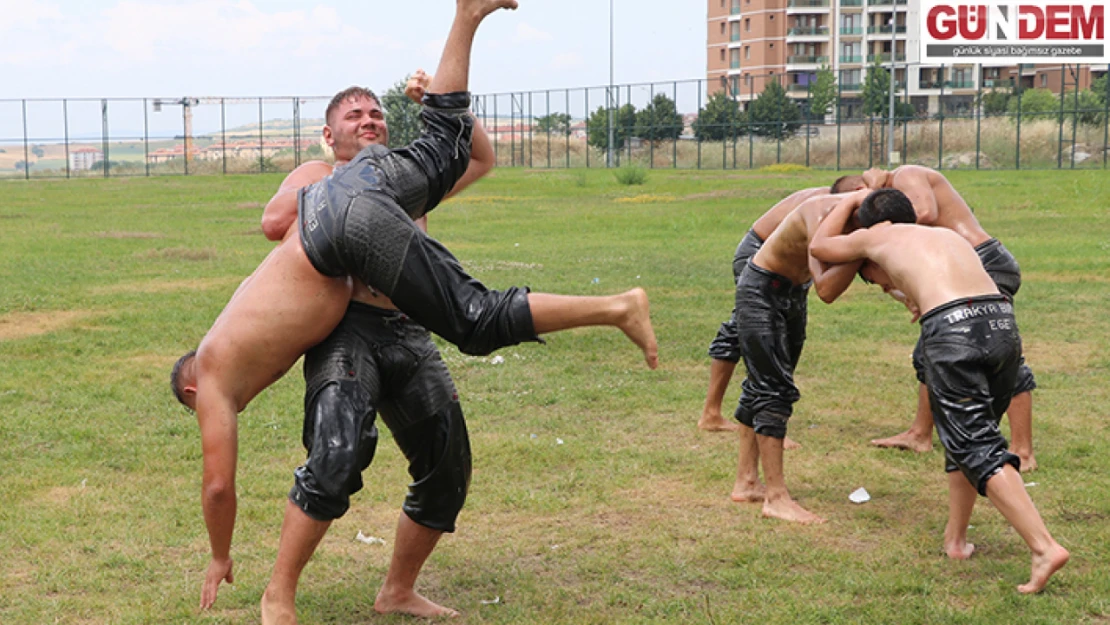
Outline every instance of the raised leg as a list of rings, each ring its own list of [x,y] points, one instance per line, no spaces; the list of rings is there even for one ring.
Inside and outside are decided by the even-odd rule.
[[[658,365],[658,347],[650,318],[648,297],[643,289],[637,288],[620,294],[609,296],[570,296],[539,293],[528,293],[528,300],[535,332],[541,334],[587,326],[614,326],[619,328],[643,351],[645,360],[650,368],[655,369]]]

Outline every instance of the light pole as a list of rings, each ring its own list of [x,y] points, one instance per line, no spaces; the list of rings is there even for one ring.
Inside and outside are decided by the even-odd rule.
[[[892,16],[890,22],[892,34],[891,39],[891,68],[889,86],[888,123],[888,139],[887,143],[888,151],[888,165],[894,165],[894,106],[896,45],[897,21],[896,22],[897,0],[892,0]]]
[[[610,24],[609,49],[609,83],[607,103],[609,111],[608,118],[607,167],[613,167],[613,162],[614,142],[615,138],[614,127],[614,67],[613,63],[614,55],[614,0],[610,0]]]

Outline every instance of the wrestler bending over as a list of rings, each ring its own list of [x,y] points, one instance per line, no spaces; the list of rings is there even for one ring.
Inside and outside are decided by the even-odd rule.
[[[824,519],[805,509],[792,498],[786,486],[783,468],[783,452],[788,420],[800,395],[793,378],[804,345],[807,319],[807,296],[811,283],[823,301],[832,301],[851,284],[860,263],[826,267],[814,262],[808,251],[810,240],[824,217],[844,196],[838,195],[818,195],[805,201],[787,215],[745,266],[737,282],[735,317],[739,345],[747,374],[735,416],[741,425],[737,478],[730,497],[736,502],[763,501],[763,516],[807,524],[824,523]],[[758,470],[761,463],[765,485],[760,483]]]
[[[940,172],[916,165],[906,165],[891,171],[872,169],[863,174],[863,180],[869,189],[892,188],[903,192],[913,204],[918,224],[950,229],[964,238],[975,250],[983,267],[1001,292],[1013,301],[1021,285],[1021,272],[1017,261],[998,239],[991,237],[983,228],[964,199]],[[1007,411],[1012,437],[1012,450],[1021,460],[1020,470],[1024,472],[1036,470],[1037,464],[1033,449],[1033,408],[1032,391],[1037,387],[1033,373],[1022,357],[1011,402]],[[918,404],[913,423],[907,431],[891,437],[871,441],[873,445],[922,452],[932,450],[933,422],[919,354],[915,352],[913,362],[919,381]]]
[[[860,275],[888,291],[898,289],[924,313],[920,316],[921,334],[918,346],[936,429],[946,452],[949,492],[949,515],[944,535],[944,546],[949,558],[966,559],[974,553],[974,545],[967,542],[967,529],[977,495],[986,495],[1032,550],[1030,581],[1016,587],[1022,594],[1042,591],[1051,576],[1068,562],[1069,554],[1050,534],[1026,490],[1018,468],[1020,459],[1009,451],[997,425],[1009,402],[1021,360],[1021,343],[1011,303],[980,263],[975,248],[954,230],[917,225],[913,206],[903,193],[889,188],[872,192],[861,206],[859,193],[837,206],[821,226],[810,245],[811,254],[823,263],[864,263]],[[858,221],[863,228],[846,235],[841,233],[859,204]]]

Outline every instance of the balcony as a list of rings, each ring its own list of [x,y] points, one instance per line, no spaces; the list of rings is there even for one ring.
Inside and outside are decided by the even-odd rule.
[[[788,92],[799,93],[805,93],[809,91],[811,85],[795,84],[790,84],[786,87]]]
[[[839,31],[841,36],[859,36],[863,34],[863,26],[847,27],[842,26]]]
[[[862,0],[841,0],[840,5],[842,8],[847,7],[862,7],[863,3]]]
[[[830,4],[830,0],[787,0],[787,9],[819,9],[828,8]]]
[[[868,8],[887,7],[898,5],[901,6],[907,5],[908,0],[870,0],[868,4]]]
[[[840,55],[840,63],[845,64],[859,64],[863,62],[863,57],[860,55]]]
[[[742,66],[739,60],[732,60],[730,63],[730,69],[738,69]]]
[[[788,65],[795,64],[814,64],[827,63],[829,59],[829,56],[806,55],[794,55],[792,56],[788,56],[786,61]]]
[[[798,27],[787,29],[787,36],[828,36],[829,32],[828,26],[818,26],[814,27]]]
[[[730,15],[739,15],[741,12],[741,7],[739,3],[733,3],[730,8]]]
[[[975,85],[974,81],[970,80],[952,80],[944,82],[945,88],[956,89],[974,89]]]
[[[892,34],[891,25],[887,24],[888,25],[869,26],[867,30],[868,34]],[[896,33],[901,34],[906,33],[906,25],[900,25],[896,27]]]
[[[844,92],[862,91],[862,83],[841,83],[839,89]]]
[[[882,54],[876,54],[868,55],[867,59],[868,63],[887,63],[891,62],[891,53],[884,53]],[[898,62],[905,61],[906,57],[904,53],[900,53],[895,56],[894,61]]]
[[[740,33],[732,33],[730,36],[730,42],[739,42],[741,41],[741,37]]]

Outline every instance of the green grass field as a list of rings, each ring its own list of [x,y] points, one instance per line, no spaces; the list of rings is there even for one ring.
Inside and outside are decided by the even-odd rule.
[[[795,497],[830,523],[809,528],[762,519],[759,507],[729,502],[737,457],[734,437],[695,429],[708,380],[707,344],[732,306],[730,258],[739,239],[762,210],[795,189],[832,182],[832,172],[651,171],[643,186],[621,186],[610,172],[501,170],[432,214],[431,229],[476,276],[495,288],[521,283],[549,293],[602,294],[642,285],[650,294],[663,365],[649,372],[636,349],[617,331],[586,329],[550,336],[547,343],[503,350],[501,364],[444,347],[468,416],[476,468],[458,533],[441,541],[418,585],[430,598],[461,610],[465,623],[1110,623],[1110,447],[1107,418],[1110,401],[1110,178],[1103,172],[950,172],[989,232],[1002,239],[1023,265],[1025,282],[1016,303],[1028,360],[1038,375],[1034,426],[1039,471],[1027,475],[1029,492],[1072,560],[1040,596],[1020,596],[1013,587],[1028,580],[1029,552],[997,511],[980,499],[969,534],[979,551],[967,562],[949,561],[940,548],[947,507],[942,450],[919,455],[870,448],[868,439],[904,430],[912,415],[916,390],[909,358],[917,330],[900,304],[858,282],[832,307],[811,298],[808,342],[797,375],[802,394],[790,430],[804,448],[787,453],[787,478]],[[0,217],[0,535],[6,548],[0,567],[0,624],[252,623],[275,556],[285,495],[304,452],[300,443],[303,382],[297,369],[261,396],[240,416],[239,517],[233,550],[236,584],[223,588],[214,611],[196,611],[208,550],[200,504],[201,453],[195,418],[175,402],[166,383],[173,360],[197,343],[236,287],[271,248],[259,232],[260,209],[282,178],[265,176],[5,182]],[[408,479],[403,459],[382,427],[383,441],[348,514],[333,525],[302,579],[298,610],[305,623],[405,623],[412,619],[376,616],[371,604],[389,561],[396,518]],[[874,498],[863,506],[848,502],[849,493],[862,485]],[[359,531],[388,540],[384,548],[355,541]],[[738,378],[725,401],[728,408],[740,393]]]

